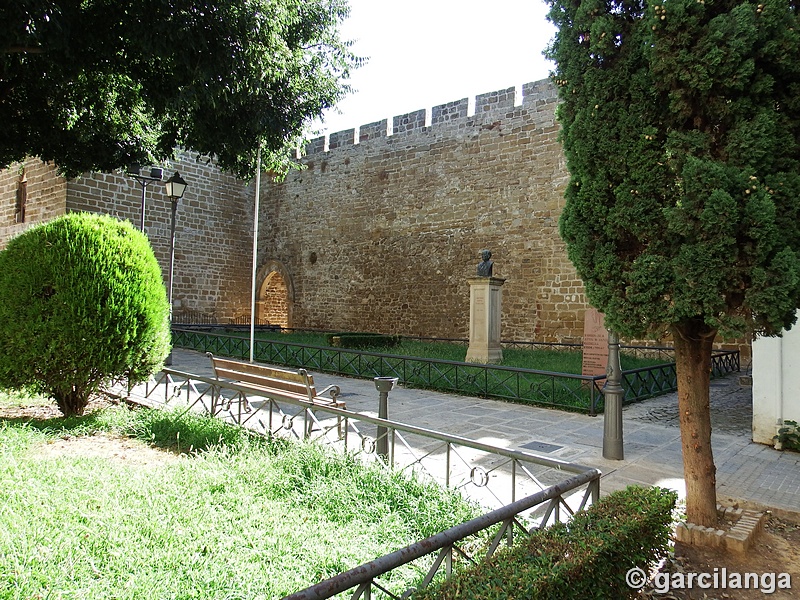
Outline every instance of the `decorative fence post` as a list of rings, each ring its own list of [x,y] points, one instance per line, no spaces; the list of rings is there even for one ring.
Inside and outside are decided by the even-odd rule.
[[[379,393],[379,403],[378,418],[388,420],[388,392],[392,390],[398,379],[390,377],[375,377],[374,380],[376,388]],[[377,454],[385,460],[389,458],[388,441],[388,431],[386,427],[378,425],[377,430]]]
[[[622,401],[624,394],[624,389],[621,384],[622,378],[619,349],[619,336],[609,329],[608,342],[609,351],[608,355],[607,378],[603,390],[605,400],[604,409],[603,457],[607,459],[624,460],[623,438]]]

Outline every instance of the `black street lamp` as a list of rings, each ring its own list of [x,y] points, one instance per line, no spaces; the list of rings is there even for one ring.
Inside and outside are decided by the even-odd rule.
[[[166,193],[171,202],[170,255],[168,277],[168,296],[170,329],[172,325],[173,297],[173,280],[175,247],[175,236],[176,214],[178,202],[182,198],[187,187],[187,182],[181,178],[177,170],[165,183]],[[165,362],[166,365],[172,365],[172,355],[171,350]]]
[[[144,232],[145,214],[145,207],[146,189],[149,184],[156,181],[162,181],[163,169],[156,167],[151,167],[149,174],[143,173],[142,167],[137,164],[130,165],[129,175],[136,179],[142,187],[141,212],[140,231]]]

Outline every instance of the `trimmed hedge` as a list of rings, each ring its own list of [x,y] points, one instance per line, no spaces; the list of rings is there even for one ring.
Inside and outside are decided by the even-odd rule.
[[[169,306],[160,268],[147,237],[128,223],[109,216],[86,213],[72,213],[31,228],[12,239],[0,254],[0,387],[26,389],[53,397],[65,416],[82,415],[92,394],[109,381],[124,376],[132,384],[146,380],[150,374],[159,371],[170,348]]]
[[[330,333],[326,337],[329,346],[353,349],[359,349],[379,347],[383,348],[396,346],[401,340],[401,336],[395,335],[388,335],[373,333]]]
[[[480,564],[468,568],[413,595],[414,600],[521,600],[614,599],[633,598],[639,590],[628,587],[625,574],[635,566],[648,572],[649,566],[666,555],[671,532],[672,512],[678,496],[674,491],[658,488],[630,487],[603,498],[587,510],[577,514],[570,522],[557,524],[533,534],[513,547],[502,549]]]

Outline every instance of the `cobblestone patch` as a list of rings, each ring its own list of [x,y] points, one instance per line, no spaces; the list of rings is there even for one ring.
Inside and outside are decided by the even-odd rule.
[[[740,377],[737,372],[723,378],[712,380],[710,388],[710,397],[712,430],[718,433],[750,436],[752,429],[752,388],[739,382]],[[679,417],[677,393],[673,393],[637,403],[626,408],[626,417],[637,420],[679,428]]]

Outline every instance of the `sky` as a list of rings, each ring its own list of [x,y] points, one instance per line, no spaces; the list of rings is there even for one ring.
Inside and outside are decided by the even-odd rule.
[[[349,82],[355,90],[334,108],[326,111],[324,122],[313,124],[318,133],[332,133],[388,118],[424,108],[428,109],[428,120],[431,106],[470,97],[470,111],[476,95],[508,88],[547,78],[553,65],[544,59],[542,52],[553,37],[555,29],[546,19],[547,6],[543,0],[403,0],[399,2],[384,0],[349,0],[350,15],[342,26],[342,40],[354,40],[353,53],[368,58],[367,64],[354,71]]]

